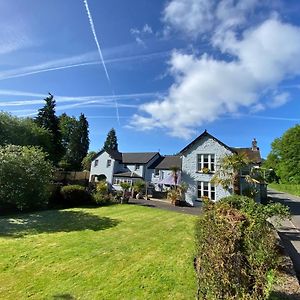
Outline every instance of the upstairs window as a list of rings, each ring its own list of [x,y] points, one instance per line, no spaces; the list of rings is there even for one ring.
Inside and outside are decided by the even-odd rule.
[[[111,160],[109,158],[107,161],[107,167],[110,167],[111,165]]]
[[[135,165],[135,170],[139,170],[140,169],[140,165],[138,164]]]
[[[98,166],[98,160],[97,158],[94,162],[94,167]]]
[[[207,173],[216,171],[215,170],[215,154],[198,154],[197,159],[197,171],[200,172]]]
[[[159,169],[155,169],[154,171],[154,175],[157,176],[159,176]]]

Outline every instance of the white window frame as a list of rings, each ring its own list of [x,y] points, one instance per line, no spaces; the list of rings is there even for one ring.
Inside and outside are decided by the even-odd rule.
[[[113,183],[115,185],[120,185],[120,183],[124,183],[125,182],[130,184],[131,186],[133,182],[131,179],[114,178]]]
[[[216,161],[215,154],[209,153],[204,153],[202,154],[197,154],[197,172],[202,172],[203,168],[207,168],[209,169],[209,173],[214,173],[216,169]],[[207,157],[207,162],[204,161],[204,158]],[[205,166],[206,165],[208,166]]]
[[[197,198],[200,199],[204,197],[208,197],[210,199],[214,201],[216,200],[216,189],[214,185],[211,182],[207,181],[198,181],[197,184]],[[200,198],[199,195],[199,191],[200,193]],[[206,188],[207,186],[207,190]]]
[[[158,169],[154,169],[154,175],[155,177],[159,177],[160,174],[160,170]]]
[[[111,159],[107,159],[107,163],[106,166],[107,168],[110,167],[112,162]]]
[[[140,164],[136,164],[135,166],[135,170],[139,170],[140,168]]]

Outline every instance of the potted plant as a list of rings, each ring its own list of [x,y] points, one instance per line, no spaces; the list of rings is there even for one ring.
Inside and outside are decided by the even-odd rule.
[[[210,170],[208,168],[204,167],[204,169],[203,167],[201,171],[203,172],[201,173],[208,174],[210,173]]]
[[[126,182],[122,182],[121,184],[120,182],[120,185],[123,191],[123,194],[121,198],[121,204],[125,204],[129,202],[129,198],[127,194],[127,192],[130,188],[131,186],[130,184]]]
[[[142,192],[145,187],[145,182],[142,180],[138,180],[134,183],[133,187],[134,191],[138,194],[136,194],[136,199],[141,199],[143,198],[142,193]]]
[[[169,199],[171,203],[172,204],[176,206],[179,206],[180,204],[180,193],[179,189],[171,189],[168,192],[167,197],[168,201]]]

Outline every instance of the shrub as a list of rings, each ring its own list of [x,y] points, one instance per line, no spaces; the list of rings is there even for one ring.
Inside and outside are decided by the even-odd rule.
[[[0,208],[5,208],[16,209],[21,211],[24,210],[42,208],[47,206],[49,195],[50,195],[48,187],[50,183],[52,174],[52,166],[50,162],[46,160],[46,154],[39,148],[31,146],[22,146],[8,145],[0,148]]]
[[[91,198],[90,194],[86,191],[85,187],[78,185],[69,185],[61,188],[61,192],[64,202],[64,204],[68,206],[69,207],[86,204],[90,204],[91,202]]]
[[[108,195],[104,195],[98,192],[98,193],[93,194],[93,199],[97,205],[103,206],[107,205],[112,204],[113,200],[111,196],[107,194]]]
[[[196,225],[196,244],[197,248],[196,261],[196,267],[198,283],[198,299],[266,299],[268,291],[268,276],[278,266],[280,254],[276,239],[272,227],[266,220],[272,216],[286,217],[289,211],[283,206],[279,204],[273,204],[264,206],[256,203],[254,200],[243,196],[230,196],[216,203],[209,201],[204,202],[204,212],[200,217]]]

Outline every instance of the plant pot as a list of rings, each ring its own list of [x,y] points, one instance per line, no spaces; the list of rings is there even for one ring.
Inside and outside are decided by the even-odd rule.
[[[124,204],[128,204],[129,200],[128,198],[122,197],[121,200],[121,202],[119,203]]]
[[[179,200],[175,200],[174,202],[175,206],[181,206],[181,201]]]

